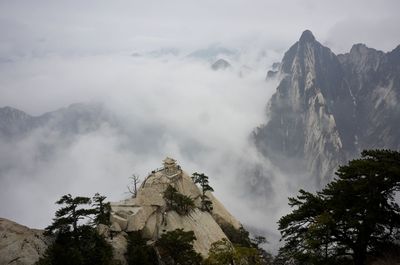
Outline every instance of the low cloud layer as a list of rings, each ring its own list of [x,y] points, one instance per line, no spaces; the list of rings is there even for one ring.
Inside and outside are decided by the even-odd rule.
[[[0,140],[0,215],[30,226],[43,227],[49,223],[56,207],[53,203],[65,193],[90,196],[97,192],[104,193],[110,200],[118,200],[128,196],[126,186],[132,173],[138,174],[143,178],[154,168],[161,166],[161,160],[167,155],[176,158],[181,166],[189,173],[197,171],[209,175],[217,197],[251,230],[266,234],[272,242],[269,248],[277,248],[276,220],[288,211],[287,196],[308,184],[306,176],[285,176],[257,153],[249,138],[253,129],[265,121],[265,106],[277,86],[272,82],[265,82],[266,72],[299,37],[303,30],[311,28],[317,39],[337,53],[347,52],[353,43],[363,42],[372,47],[388,51],[400,44],[400,31],[399,2],[394,0],[378,1],[337,1],[330,3],[312,0],[302,1],[212,1],[125,1],[114,3],[107,1],[16,1],[0,2],[0,106],[10,106],[23,110],[32,115],[38,115],[64,107],[76,102],[101,102],[123,124],[124,130],[105,124],[96,130],[68,138],[49,127],[39,128],[16,142]],[[187,55],[199,48],[217,47],[234,52],[211,58],[194,58]],[[223,71],[213,71],[210,66],[213,61],[221,56],[229,61],[232,67]]]
[[[96,56],[80,58],[68,58],[58,57],[32,60],[19,64],[18,72],[8,67],[9,75],[3,75],[0,80],[7,87],[3,91],[8,104],[38,115],[51,108],[55,109],[73,102],[102,102],[124,127],[122,131],[106,124],[95,131],[68,137],[48,127],[41,127],[15,143],[0,141],[2,161],[0,200],[0,215],[34,227],[44,227],[51,221],[55,208],[54,202],[65,193],[90,196],[97,192],[104,194],[114,201],[128,197],[126,186],[132,173],[138,174],[143,178],[152,170],[161,166],[161,160],[167,156],[173,156],[189,174],[198,171],[209,175],[217,195],[230,210],[246,225],[263,233],[275,231],[275,222],[282,209],[277,206],[285,197],[272,195],[272,190],[281,188],[273,185],[285,185],[280,178],[274,181],[271,167],[255,151],[249,138],[254,126],[265,121],[265,104],[275,89],[275,84],[265,82],[265,68],[276,59],[267,57],[253,62],[252,57],[244,54],[229,59],[232,65],[230,69],[213,71],[208,61],[181,57],[169,56],[154,58],[123,55],[113,56]],[[264,183],[253,177],[255,167],[272,177]],[[252,187],[258,190],[258,196],[250,195]],[[23,74],[24,78],[13,78]]]

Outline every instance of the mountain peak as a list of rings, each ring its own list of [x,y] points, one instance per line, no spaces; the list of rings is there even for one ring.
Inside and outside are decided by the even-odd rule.
[[[356,43],[358,44],[354,44],[351,49],[350,52],[350,53],[359,52],[357,53],[365,52],[369,49],[365,44],[361,43]]]
[[[310,30],[305,30],[302,34],[299,41],[303,43],[306,42],[311,42],[315,41],[315,38],[313,34]]]
[[[0,116],[6,117],[14,119],[25,119],[29,117],[31,117],[23,111],[20,110],[9,106],[4,106],[6,107],[0,107]]]
[[[3,106],[5,107],[0,107],[0,111],[9,112],[24,112],[20,110],[9,106]]]
[[[145,178],[137,192],[137,196],[123,201],[111,203],[111,222],[116,231],[123,231],[127,232],[136,231],[143,231],[143,237],[147,240],[157,240],[165,231],[172,231],[178,228],[182,228],[187,231],[193,231],[196,237],[193,246],[195,250],[206,258],[212,243],[227,237],[220,226],[228,224],[232,225],[235,229],[239,229],[241,225],[210,192],[206,195],[212,203],[213,208],[212,213],[200,210],[202,192],[196,185],[188,174],[184,172],[174,159],[167,157],[163,162],[163,167],[155,170]],[[164,195],[168,186],[174,187],[178,193],[193,198],[195,207],[189,216],[180,214],[169,207],[166,199]]]

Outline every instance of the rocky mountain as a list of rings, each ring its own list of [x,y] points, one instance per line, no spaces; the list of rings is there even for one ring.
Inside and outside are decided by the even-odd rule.
[[[259,151],[283,169],[294,172],[302,171],[313,176],[319,185],[329,181],[338,165],[346,160],[355,156],[363,149],[374,148],[385,148],[400,149],[400,107],[397,103],[400,96],[400,46],[390,52],[386,53],[369,48],[362,44],[354,45],[349,53],[337,55],[317,41],[310,31],[305,30],[299,40],[284,55],[277,74],[279,84],[267,107],[268,122],[254,130],[254,140]]]
[[[42,230],[31,229],[6,219],[0,217],[0,265],[27,265],[34,264],[45,251],[51,243],[51,238],[45,237]]]
[[[124,232],[141,231],[144,238],[151,244],[155,242],[163,233],[181,228],[187,231],[193,231],[197,239],[193,245],[196,252],[200,253],[203,257],[207,257],[211,244],[219,240],[227,238],[222,228],[225,225],[230,225],[237,229],[242,226],[211,193],[206,193],[212,202],[213,208],[211,212],[200,210],[201,200],[201,190],[195,184],[189,175],[183,171],[176,161],[170,158],[165,158],[163,167],[152,172],[143,182],[136,196],[119,202],[111,203],[112,212],[111,221],[112,222],[111,229],[118,234],[114,238],[119,238],[124,241],[122,236]],[[172,185],[178,192],[193,199],[195,203],[196,207],[192,212],[186,215],[179,214],[175,211],[168,208],[166,201],[163,195],[168,186]],[[123,242],[121,246],[125,245]],[[117,250],[116,253],[121,252]]]
[[[154,170],[142,183],[135,197],[117,202],[111,203],[111,226],[99,224],[96,230],[112,245],[114,258],[123,264],[127,264],[126,256],[128,241],[128,232],[139,231],[149,246],[153,246],[163,233],[177,229],[182,229],[186,231],[193,231],[196,239],[193,244],[194,250],[205,258],[207,257],[212,243],[224,239],[229,240],[224,231],[231,229],[241,229],[241,224],[225,208],[210,192],[205,193],[212,203],[212,210],[208,211],[201,210],[201,200],[202,192],[189,175],[181,169],[174,159],[166,158],[162,168]],[[12,264],[19,265],[32,265],[43,255],[53,239],[49,237],[45,237],[42,230],[30,229],[0,217],[0,265]],[[164,193],[169,186],[175,188],[177,192],[193,199],[194,207],[190,212],[183,214],[170,208],[165,198]]]
[[[32,116],[20,110],[10,107],[6,107],[0,108],[0,138],[9,140],[12,139],[17,139],[31,133],[34,129],[44,128],[61,133],[65,135],[76,134],[80,134],[96,130],[105,124],[112,126],[117,126],[117,118],[107,110],[103,104],[95,103],[75,103],[66,108],[63,108],[55,111],[49,112],[39,116]]]

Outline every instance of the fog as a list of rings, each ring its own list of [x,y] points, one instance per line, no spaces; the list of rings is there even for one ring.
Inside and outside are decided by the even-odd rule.
[[[363,42],[370,46],[387,51],[400,44],[400,19],[397,13],[399,6],[398,1],[337,1],[328,4],[317,1],[228,1],[177,1],[123,1],[112,4],[108,1],[0,1],[0,107],[11,106],[36,116],[65,107],[77,102],[99,102],[123,124],[124,131],[107,123],[94,131],[67,137],[49,127],[38,128],[15,143],[0,138],[0,215],[32,227],[42,228],[49,224],[56,208],[54,202],[64,194],[92,196],[97,191],[114,201],[127,197],[128,178],[134,173],[144,178],[152,170],[161,166],[161,161],[167,156],[174,157],[187,173],[204,172],[209,176],[216,195],[237,218],[250,230],[267,236],[271,244],[266,248],[275,251],[279,237],[276,228],[276,220],[288,211],[287,198],[300,188],[310,189],[306,176],[291,177],[284,175],[258,154],[251,141],[251,134],[255,127],[266,122],[265,110],[267,102],[276,89],[276,82],[265,82],[265,77],[273,62],[280,61],[285,51],[297,40],[304,29],[311,29],[319,41],[338,53],[347,52],[353,43]],[[199,49],[216,49],[232,51],[201,58],[188,55]],[[219,58],[227,59],[233,67],[213,72],[210,64]],[[49,154],[42,156],[37,154],[50,148]]]
[[[55,210],[54,202],[61,196],[67,193],[90,196],[97,192],[104,194],[111,200],[119,200],[128,197],[126,186],[132,173],[139,174],[143,179],[152,170],[160,166],[165,156],[172,156],[190,174],[196,171],[208,174],[217,196],[245,225],[261,231],[274,231],[276,217],[270,218],[268,208],[272,209],[274,213],[282,211],[271,201],[275,200],[269,183],[265,184],[267,193],[263,194],[264,189],[252,175],[255,166],[272,170],[256,152],[250,141],[250,134],[255,126],[265,121],[265,103],[274,91],[276,84],[264,82],[266,67],[276,59],[264,56],[262,60],[250,61],[251,55],[245,55],[229,59],[232,68],[216,71],[212,70],[209,61],[176,56],[165,56],[154,58],[148,56],[138,57],[123,55],[90,56],[82,58],[40,58],[23,63],[23,78],[19,78],[12,65],[7,69],[11,74],[2,76],[2,82],[8,89],[4,94],[15,107],[25,106],[24,110],[38,108],[33,104],[40,101],[47,108],[65,107],[72,102],[103,102],[108,110],[121,120],[128,132],[122,132],[106,124],[98,130],[68,138],[46,127],[37,129],[16,143],[0,142],[3,169],[1,191],[1,215],[27,225],[43,228],[50,222]],[[45,145],[54,149],[49,156],[42,157],[38,155]],[[252,186],[258,191],[260,197],[253,203],[254,197],[249,194]],[[38,115],[42,112],[27,112]],[[20,95],[30,95],[21,99]],[[283,185],[277,182],[271,185]]]

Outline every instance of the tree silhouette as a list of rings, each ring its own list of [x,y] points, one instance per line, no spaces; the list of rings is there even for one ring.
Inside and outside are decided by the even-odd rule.
[[[194,172],[192,178],[195,184],[199,184],[202,190],[202,193],[200,197],[201,199],[201,210],[211,212],[213,208],[212,203],[212,202],[206,194],[207,191],[211,192],[215,190],[209,185],[208,175],[207,177],[204,173],[200,173]]]
[[[158,264],[157,259],[157,254],[152,246],[147,245],[146,240],[142,236],[140,231],[129,232],[127,238],[128,242],[126,256],[127,261],[128,265],[149,265]]]
[[[94,222],[90,224],[82,224],[82,221],[95,215],[101,219],[105,216],[106,210],[104,202],[105,197],[98,194],[94,197],[95,203],[98,207],[95,209],[88,209],[81,207],[92,203],[89,197],[73,197],[70,194],[62,196],[56,203],[64,206],[56,211],[55,217],[52,224],[45,229],[45,234],[51,234],[56,231],[54,240],[43,255],[35,264],[38,265],[90,265],[94,264],[101,265],[113,265],[113,253],[112,248],[107,242],[103,236],[99,234],[95,228],[91,226]],[[99,208],[103,208],[100,212]],[[103,212],[103,214],[98,213]]]
[[[195,205],[193,199],[189,197],[178,192],[175,188],[170,185],[169,184],[167,188],[164,192],[163,198],[165,199],[168,209],[176,211],[178,214],[182,215],[186,215],[190,213],[195,207]]]
[[[399,231],[400,227],[400,208],[394,197],[396,192],[400,190],[400,152],[385,150],[362,151],[361,158],[350,161],[347,165],[341,166],[337,172],[337,178],[326,186],[323,190],[314,194],[301,190],[299,196],[289,199],[289,206],[297,208],[279,220],[279,229],[285,242],[284,246],[280,251],[279,258],[296,260],[302,264],[308,263],[317,264],[331,264],[351,256],[355,265],[364,265],[368,254],[379,252],[381,246],[394,241],[400,237]]]
[[[91,199],[87,197],[72,197],[70,193],[61,197],[62,198],[55,203],[57,204],[65,206],[56,211],[55,216],[51,225],[45,228],[46,234],[51,234],[56,231],[57,232],[67,232],[72,230],[73,234],[76,234],[78,230],[78,223],[79,221],[87,218],[91,215],[96,214],[96,210],[92,209],[81,208],[82,205],[90,205]]]
[[[106,197],[102,196],[98,193],[97,192],[93,198],[93,204],[95,212],[94,224],[97,225],[99,224],[110,225],[110,218],[111,206],[109,202],[105,202]]]
[[[196,238],[193,231],[183,231],[183,229],[175,229],[177,230],[170,231],[163,234],[161,236],[156,242],[156,246],[161,256],[163,261],[168,265],[172,264],[177,265],[201,265],[202,259],[200,255],[194,251],[193,247],[193,243]]]
[[[138,186],[141,182],[140,177],[138,175],[134,174],[131,174],[133,175],[129,178],[132,180],[132,190],[129,186],[129,184],[127,187],[129,192],[132,194],[133,198],[137,198]]]

